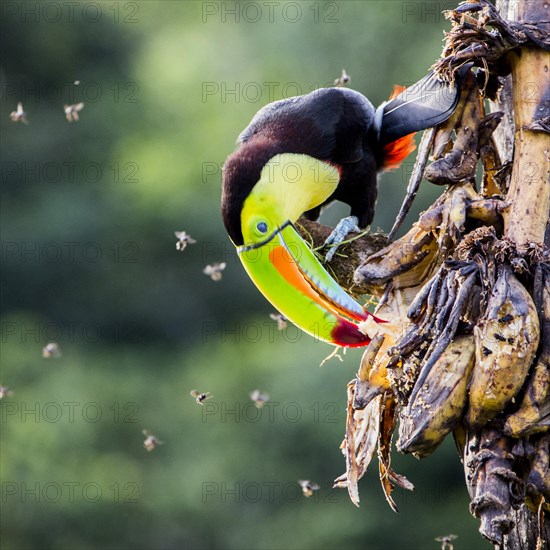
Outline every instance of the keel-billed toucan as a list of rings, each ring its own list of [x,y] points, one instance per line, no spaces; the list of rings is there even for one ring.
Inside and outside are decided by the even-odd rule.
[[[333,280],[292,225],[302,214],[311,219],[317,219],[323,206],[336,199],[351,206],[351,225],[368,226],[372,221],[377,193],[377,173],[400,163],[414,148],[412,133],[441,123],[453,113],[458,101],[459,90],[440,81],[431,73],[416,84],[375,109],[369,100],[357,91],[338,87],[320,89],[305,95],[274,102],[261,109],[238,138],[239,147],[225,162],[223,170],[222,212],[227,231],[248,274],[267,299],[286,317],[305,331],[320,339],[336,345],[352,347],[367,345],[371,339],[358,329],[357,322],[365,320],[369,314]]]

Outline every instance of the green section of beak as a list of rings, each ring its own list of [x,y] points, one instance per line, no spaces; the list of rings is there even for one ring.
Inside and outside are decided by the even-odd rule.
[[[367,315],[362,307],[342,289],[317,259],[312,251],[292,225],[287,225],[279,234],[279,242],[285,247],[296,263],[301,273],[314,289],[328,301],[343,315],[359,321],[366,319]]]
[[[367,315],[358,303],[345,293],[317,260],[312,252],[291,224],[287,223],[260,246],[244,247],[238,248],[239,256],[248,274],[258,288],[279,312],[303,330],[315,337],[330,343],[349,346],[366,345],[369,339],[359,332],[356,325],[349,322],[346,317],[364,320]]]

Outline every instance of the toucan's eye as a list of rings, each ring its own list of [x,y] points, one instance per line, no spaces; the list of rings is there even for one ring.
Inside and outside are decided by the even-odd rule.
[[[259,222],[256,227],[257,227],[258,231],[265,234],[268,230],[268,226],[266,222]]]

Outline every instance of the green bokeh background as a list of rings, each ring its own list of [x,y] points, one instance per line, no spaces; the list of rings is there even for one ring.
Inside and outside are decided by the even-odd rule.
[[[331,481],[345,470],[339,446],[345,429],[345,387],[356,371],[360,350],[318,367],[331,348],[290,328],[280,333],[269,316],[272,310],[245,275],[222,226],[219,211],[221,164],[234,147],[236,136],[264,103],[332,83],[344,67],[353,79],[351,85],[379,104],[396,84],[410,84],[423,76],[440,53],[442,33],[449,26],[439,13],[452,2],[357,1],[335,2],[110,2],[4,2],[1,9],[1,150],[2,328],[0,381],[15,393],[1,400],[1,545],[3,549],[180,548],[439,548],[435,536],[458,534],[454,548],[486,548],[470,515],[461,466],[452,441],[445,441],[433,457],[420,461],[394,453],[394,467],[416,485],[415,493],[395,492],[399,516],[389,510],[379,486],[375,464],[361,483],[361,509],[354,508],[344,491],[331,490]],[[401,202],[412,160],[401,169],[382,176],[375,226],[388,230]],[[223,279],[217,284],[201,273],[206,263],[226,261]],[[85,101],[79,122],[69,124],[64,118],[63,104]],[[440,190],[423,186],[410,219],[429,204]],[[248,395],[256,387],[268,392],[271,400],[261,411],[252,407]],[[298,479],[314,479],[322,489],[308,500],[299,494]],[[185,229],[199,242],[177,253],[174,231]],[[151,431],[165,443],[149,454],[143,447],[142,428]],[[9,115],[22,99],[30,124],[12,124]],[[41,348],[52,340],[60,343],[62,358],[42,359]],[[200,408],[188,394],[195,387],[215,396]],[[347,209],[334,205],[323,216],[333,224]]]

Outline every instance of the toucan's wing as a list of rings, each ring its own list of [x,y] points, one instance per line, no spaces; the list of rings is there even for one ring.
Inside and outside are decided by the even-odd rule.
[[[395,141],[408,134],[435,126],[443,122],[451,116],[458,103],[460,92],[460,78],[457,77],[455,84],[451,85],[439,80],[432,71],[413,86],[408,88],[391,100],[377,107],[376,120],[379,126],[379,138],[382,145]]]

